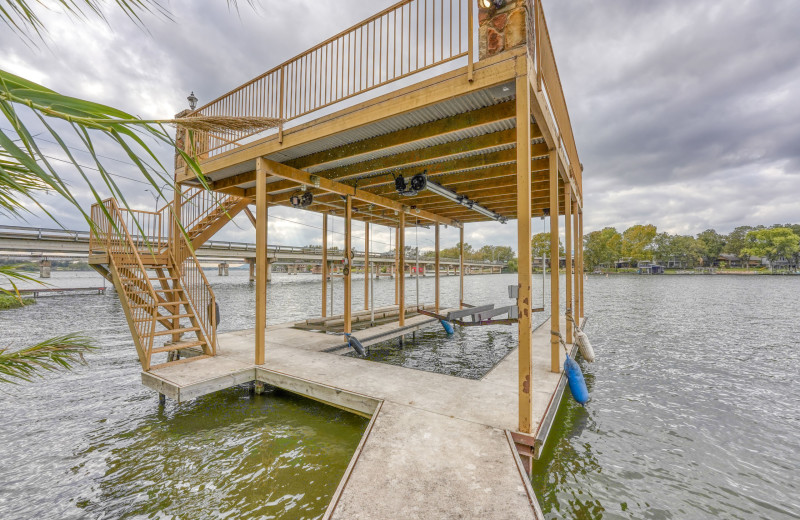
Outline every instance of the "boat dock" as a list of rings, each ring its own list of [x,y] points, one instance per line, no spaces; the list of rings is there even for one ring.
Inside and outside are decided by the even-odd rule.
[[[529,481],[530,470],[547,435],[563,390],[564,341],[572,345],[574,329],[567,318],[583,319],[583,167],[578,154],[541,0],[403,0],[202,106],[190,95],[190,109],[179,113],[176,145],[174,199],[156,211],[130,210],[111,198],[90,208],[95,227],[89,237],[89,264],[113,283],[128,322],[145,385],[178,402],[240,384],[273,385],[371,418],[366,434],[327,512],[333,518],[541,518]],[[480,380],[474,381],[372,362],[345,355],[344,339],[348,333],[367,344],[409,334],[421,327],[438,326],[437,319],[455,326],[507,325],[518,330],[517,348]],[[320,216],[321,287],[319,304],[303,322],[267,327],[267,314],[281,311],[268,306],[270,209],[276,205]],[[221,303],[204,273],[196,253],[238,213],[246,214],[255,231],[254,321],[252,330],[218,334]],[[466,227],[480,222],[483,235],[513,222],[516,228],[517,280],[508,290],[513,304],[497,308],[488,301],[465,302]],[[562,297],[558,268],[549,272],[550,309],[535,307],[531,244],[533,217],[549,220],[550,258],[565,258],[565,285]],[[357,263],[373,273],[379,262],[389,261],[394,277],[394,304],[372,322],[373,284],[364,282],[363,308],[354,309],[352,275]],[[441,231],[449,228],[458,232],[458,298],[446,302],[441,299]],[[408,304],[405,273],[418,272],[433,265],[434,301],[427,306]],[[433,246],[421,262],[417,238],[420,227],[432,230]],[[329,277],[341,272],[343,291],[335,293],[343,315],[335,316]],[[393,238],[388,251],[374,251],[375,226]],[[337,228],[344,236],[340,257],[328,256]],[[546,324],[533,330],[533,313],[547,312]],[[357,260],[355,238],[363,239],[363,253]],[[235,130],[212,126],[236,120]],[[199,123],[210,130],[189,131]]]
[[[517,397],[518,352],[516,348],[479,381],[365,360],[343,354],[352,352],[340,336],[298,329],[288,323],[267,328],[266,362],[260,366],[253,363],[254,329],[220,334],[217,357],[142,372],[143,384],[179,402],[248,382],[267,384],[372,418],[327,510],[326,518],[543,518],[515,442],[518,418]],[[558,401],[550,402],[562,380],[561,373],[550,372],[549,325],[548,320],[534,331],[533,413],[536,432],[552,406],[557,409]],[[405,328],[399,331],[396,322],[352,333],[366,346],[428,326],[441,327],[435,319],[420,315],[407,319]]]

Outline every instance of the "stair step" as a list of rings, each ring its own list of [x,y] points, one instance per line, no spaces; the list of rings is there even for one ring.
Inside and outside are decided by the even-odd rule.
[[[169,289],[159,288],[154,286],[154,290],[158,292],[181,292],[184,290],[181,288],[167,288]]]
[[[170,315],[159,314],[156,318],[160,320],[163,319],[174,319],[189,318],[194,316],[194,314],[168,314]],[[139,318],[133,320],[139,322],[148,321],[153,319],[149,317],[147,318]]]
[[[197,346],[201,346],[206,343],[202,341],[187,341],[185,342],[178,342],[166,345],[161,347],[155,348],[152,351],[153,354],[173,351]]]
[[[173,365],[181,364],[185,363],[199,360],[213,357],[214,356],[204,354],[204,355],[195,356],[159,364],[150,367],[149,371],[155,370],[167,367]]]
[[[186,328],[172,329],[157,331],[152,334],[154,336],[162,336],[167,335],[178,334],[188,332],[200,331],[200,327],[188,327]]]
[[[156,306],[160,307],[165,306],[180,305],[189,304],[189,302],[181,300],[181,301],[158,302]],[[131,306],[131,308],[144,308],[152,306],[148,304],[136,304]]]

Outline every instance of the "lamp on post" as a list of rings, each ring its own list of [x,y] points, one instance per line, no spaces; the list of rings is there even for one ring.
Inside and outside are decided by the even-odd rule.
[[[195,110],[198,99],[195,95],[194,95],[193,90],[187,98],[191,110]]]
[[[479,0],[479,6],[484,9],[493,9],[491,8],[497,9],[501,8],[505,5],[506,1],[504,0]]]

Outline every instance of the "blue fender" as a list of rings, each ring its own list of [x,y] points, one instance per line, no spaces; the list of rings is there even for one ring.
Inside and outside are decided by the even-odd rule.
[[[581,370],[577,362],[567,356],[564,364],[564,368],[568,381],[570,390],[575,401],[582,405],[589,401],[589,397],[588,390]]]
[[[454,329],[453,325],[449,322],[445,320],[440,320],[440,322],[445,331],[448,335],[450,335],[454,334]]]

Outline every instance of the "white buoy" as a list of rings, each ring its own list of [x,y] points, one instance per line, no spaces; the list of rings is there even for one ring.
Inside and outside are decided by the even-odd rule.
[[[578,345],[580,351],[584,359],[589,362],[593,362],[595,358],[594,352],[588,337],[582,330],[578,330],[576,334],[576,341]]]

